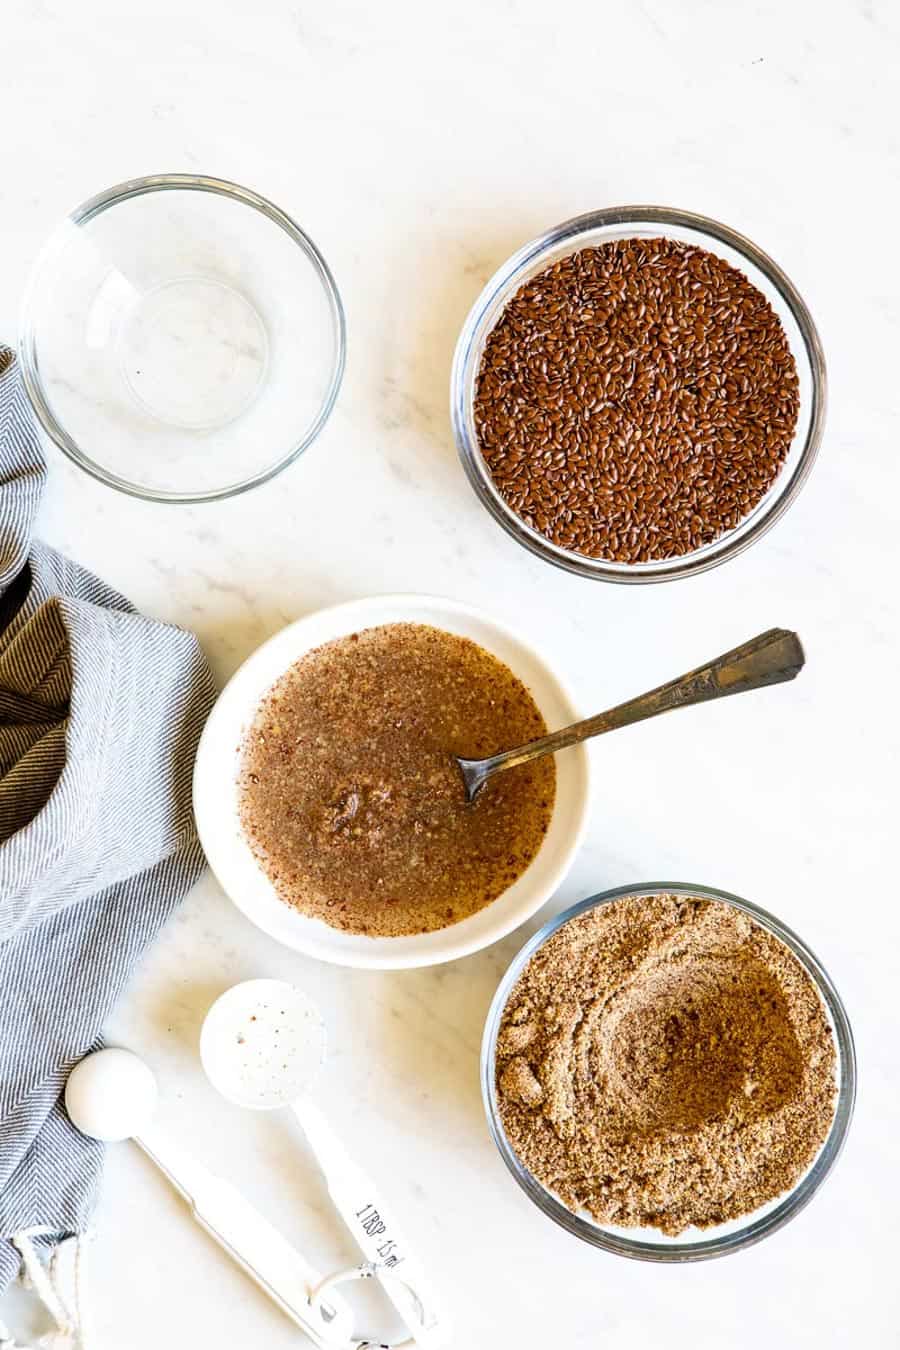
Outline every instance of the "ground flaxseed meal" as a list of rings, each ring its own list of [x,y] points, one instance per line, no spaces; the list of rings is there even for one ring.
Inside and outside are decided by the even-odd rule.
[[[799,385],[795,362],[780,321],[763,294],[739,271],[706,250],[664,238],[614,241],[568,255],[520,287],[487,339],[478,374],[474,411],[478,439],[487,468],[504,500],[524,521],[559,546],[589,557],[633,563],[676,557],[701,547],[733,528],[752,511],[772,485],[790,449],[799,411]]]
[[[589,911],[563,925],[531,958],[506,1002],[497,1043],[497,1085],[502,1125],[513,1149],[532,1174],[574,1211],[585,1209],[601,1224],[653,1227],[674,1236],[689,1226],[708,1227],[745,1215],[794,1186],[828,1135],[836,1106],[836,1055],[831,1027],[814,983],[790,950],[741,911],[722,902],[660,895],[624,898]]]
[[[449,926],[491,903],[525,871],[541,845],[552,815],[556,778],[552,757],[510,770],[486,785],[472,804],[467,803],[460,773],[451,756],[482,757],[546,734],[546,725],[528,690],[506,665],[474,642],[428,626],[404,623],[376,627],[326,644],[302,657],[277,683],[262,702],[243,744],[239,778],[240,816],[246,838],[283,901],[342,930],[381,936],[421,933]]]

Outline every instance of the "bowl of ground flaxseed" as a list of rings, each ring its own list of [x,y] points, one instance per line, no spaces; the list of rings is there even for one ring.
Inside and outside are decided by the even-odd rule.
[[[824,423],[826,375],[822,347],[808,309],[790,280],[770,258],[739,233],[706,217],[660,207],[625,207],[581,215],[522,247],[490,280],[468,316],[457,345],[451,380],[451,415],[462,464],[482,504],[508,533],[538,556],[570,571],[597,579],[636,583],[669,580],[706,570],[734,556],[763,535],[795,499],[815,460]]]
[[[491,1134],[510,1172],[541,1211],[571,1233],[598,1247],[641,1260],[698,1261],[739,1250],[774,1232],[804,1207],[832,1169],[849,1128],[855,1093],[855,1057],[851,1029],[839,996],[820,962],[797,936],[771,915],[739,897],[707,887],[661,883],[614,890],[583,901],[547,923],[521,950],[500,984],[488,1016],[482,1050],[482,1088]]]

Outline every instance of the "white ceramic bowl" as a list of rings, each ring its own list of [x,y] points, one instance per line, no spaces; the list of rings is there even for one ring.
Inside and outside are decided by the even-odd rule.
[[[557,756],[557,791],[551,825],[536,857],[523,875],[503,895],[481,911],[445,929],[415,936],[377,937],[347,933],[303,915],[281,901],[253,855],[240,829],[237,780],[241,742],[263,696],[280,676],[305,653],[323,643],[377,625],[402,622],[427,624],[476,641],[501,659],[528,687],[551,730],[574,722],[579,716],[562,682],[538,654],[504,626],[465,604],[442,598],[414,595],[386,595],[351,602],[313,613],[282,630],[252,654],[223,690],[207,722],[198,751],[194,776],[194,807],[200,839],[210,864],[224,891],[254,924],[287,947],[331,963],[358,968],[397,969],[432,965],[470,954],[502,938],[534,914],[554,893],[568,870],[582,838],[589,804],[589,755],[582,745]]]

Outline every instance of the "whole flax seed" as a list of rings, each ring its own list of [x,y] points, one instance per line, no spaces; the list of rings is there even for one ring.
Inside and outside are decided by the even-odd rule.
[[[808,1167],[828,1134],[835,1108],[836,1056],[831,1027],[814,983],[788,948],[743,913],[726,903],[665,895],[625,898],[589,911],[563,925],[530,960],[508,999],[497,1040],[497,1080],[502,1124],[511,1145],[528,1170],[573,1211],[586,1210],[603,1225],[653,1227],[674,1236],[692,1224],[702,1229],[745,1215],[790,1189]]]
[[[706,250],[665,238],[614,240],[565,256],[520,287],[487,338],[479,370],[474,407],[476,429],[484,461],[503,499],[525,522],[560,547],[590,557],[633,563],[672,558],[696,550],[739,524],[758,505],[777,477],[793,441],[799,409],[799,386],[795,362],[780,320],[762,293],[739,271]]]

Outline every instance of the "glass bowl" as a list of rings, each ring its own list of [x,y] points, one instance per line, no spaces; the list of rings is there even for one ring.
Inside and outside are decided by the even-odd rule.
[[[268,480],[296,459],[318,435],[334,405],[345,363],[345,320],[340,298],[327,264],[309,237],[277,206],[251,190],[215,178],[176,174],[129,180],[94,197],[72,212],[53,234],[38,257],[25,295],[19,353],[26,391],[45,431],[74,462],[104,483],[135,496],[156,501],[199,502],[231,496]]]
[[[547,922],[523,947],[506,972],[498,988],[487,1017],[482,1046],[481,1067],[482,1094],[491,1135],[508,1169],[528,1196],[544,1214],[572,1234],[599,1248],[636,1259],[663,1262],[684,1262],[702,1260],[742,1250],[781,1228],[809,1202],[832,1168],[842,1148],[852,1116],[856,1086],[856,1067],[853,1037],[845,1009],[826,971],[800,938],[769,913],[732,894],[705,886],[660,882],[617,888],[583,900]],[[625,897],[651,896],[662,893],[722,901],[744,912],[788,947],[810,976],[819,993],[833,1031],[837,1058],[835,1113],[828,1136],[810,1167],[790,1191],[742,1218],[708,1229],[691,1228],[673,1238],[652,1229],[631,1229],[601,1225],[587,1214],[571,1212],[524,1167],[504,1134],[496,1093],[495,1054],[500,1022],[508,998],[525,965],[538,948],[567,921],[587,911]]]
[[[818,334],[805,303],[782,270],[749,240],[728,227],[703,216],[664,207],[630,206],[588,213],[565,222],[520,248],[492,277],[473,306],[458,339],[451,375],[451,418],[459,454],[472,487],[491,515],[514,539],[541,558],[573,573],[606,581],[641,583],[664,581],[703,572],[737,555],[761,536],[785,513],[811,470],[822,435],[826,395],[825,361]],[[589,557],[558,546],[526,523],[509,507],[495,486],[480,450],[474,417],[474,401],[477,378],[485,343],[511,298],[522,285],[563,256],[616,239],[664,237],[704,248],[740,270],[765,296],[782,322],[797,368],[800,386],[800,408],[797,427],[787,458],[769,491],[739,525],[703,547],[675,558],[639,563],[625,563]]]

